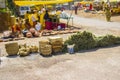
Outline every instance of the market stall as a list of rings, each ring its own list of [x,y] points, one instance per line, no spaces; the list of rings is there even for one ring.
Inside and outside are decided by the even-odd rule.
[[[44,0],[34,1],[16,1],[14,0],[14,2],[15,4],[20,6],[31,5],[45,5],[52,4],[65,3],[73,1],[74,0],[52,0],[46,1],[48,0],[42,1]]]

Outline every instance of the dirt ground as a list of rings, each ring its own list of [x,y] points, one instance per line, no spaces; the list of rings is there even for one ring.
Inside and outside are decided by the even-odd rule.
[[[120,80],[120,46],[116,46],[112,47],[98,49],[95,49],[84,51],[74,54],[70,54],[66,53],[67,54],[58,55],[50,57],[43,57],[38,54],[31,54],[31,55],[26,57],[22,57],[22,58],[17,56],[11,57],[2,57],[2,62],[0,66],[0,80]]]
[[[25,57],[13,56],[7,56],[7,54],[5,50],[5,44],[11,42],[2,42],[1,44],[0,42],[0,47],[1,51],[0,58],[2,61],[0,64],[0,80],[120,80],[120,45],[103,48],[99,48],[90,50],[86,50],[78,52],[79,53],[71,54],[67,53],[59,55],[54,55],[50,57],[44,57],[40,55],[38,54],[40,53],[30,54],[30,55]],[[76,16],[79,17],[74,19],[76,19],[74,22],[74,26],[81,28],[80,31],[82,31],[86,30],[91,32],[98,36],[102,35],[111,34],[118,36],[120,36],[120,27],[119,29],[120,16],[114,17],[112,19],[115,23],[109,22],[113,25],[117,24],[116,27],[109,27],[105,26],[101,27],[95,26],[85,26],[83,25],[87,23],[82,24],[77,23],[79,19],[81,16],[86,18],[87,17],[92,18],[87,15],[90,14],[91,13],[85,13],[87,14],[80,14]],[[41,40],[44,40],[48,38],[50,36],[41,36],[43,37],[35,38],[25,38],[25,40],[21,40],[15,41],[13,42],[18,42],[19,44],[26,43],[29,45],[33,44],[38,46],[39,44],[37,43]],[[98,18],[94,16],[91,20],[94,19],[99,19],[103,21],[105,21],[100,23],[101,24],[102,23],[109,24],[107,23],[106,23],[104,17],[100,17]],[[72,34],[65,34],[63,35],[55,35],[61,37],[65,40]],[[63,23],[66,20],[62,20]],[[87,16],[83,16],[83,15],[85,15]]]
[[[103,11],[99,11],[95,13],[91,11],[92,12],[87,12],[87,13],[83,11],[85,10],[78,10],[77,16],[88,18],[98,19],[101,20],[106,21],[106,19],[105,15]],[[111,16],[111,21],[116,22],[120,22],[120,14],[115,14]],[[75,12],[73,11],[67,11],[65,12],[72,13],[74,16],[75,14]]]

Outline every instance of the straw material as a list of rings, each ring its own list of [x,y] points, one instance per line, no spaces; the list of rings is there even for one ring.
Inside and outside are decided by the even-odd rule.
[[[49,41],[47,40],[43,40],[45,41],[39,41],[39,45],[44,45],[49,44]]]
[[[53,49],[53,52],[58,53],[56,52],[61,52],[63,50],[60,48],[57,48]]]
[[[55,43],[50,45],[54,46],[62,46],[64,44],[62,43]]]
[[[52,49],[60,48],[61,50],[62,46],[52,46]]]
[[[62,51],[63,39],[60,37],[50,37],[49,39],[50,43],[52,46],[52,51],[56,53]]]
[[[18,43],[7,43],[9,44],[5,44],[6,51],[8,54],[9,55],[17,55],[17,54],[19,50],[19,48]]]
[[[52,46],[47,44],[48,45],[41,44],[43,45],[39,45],[39,51],[41,54],[47,56],[45,55],[50,55],[52,52]]]
[[[40,48],[43,49],[51,49],[51,45],[41,45]]]
[[[60,37],[50,37],[48,38],[51,44],[53,44],[62,43],[63,41],[64,40]]]
[[[15,24],[16,20],[15,16],[11,16],[10,19],[10,25],[13,26]]]
[[[47,56],[47,55],[51,55],[52,51],[53,50],[41,50],[41,54]]]

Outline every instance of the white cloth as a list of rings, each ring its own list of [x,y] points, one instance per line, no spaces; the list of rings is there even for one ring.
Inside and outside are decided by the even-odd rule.
[[[60,15],[61,18],[68,18],[69,17],[67,13],[64,11],[62,11]]]
[[[36,25],[35,24],[35,28],[37,31],[41,30],[41,25],[38,21]]]
[[[36,20],[33,14],[32,14],[31,18],[34,23]]]

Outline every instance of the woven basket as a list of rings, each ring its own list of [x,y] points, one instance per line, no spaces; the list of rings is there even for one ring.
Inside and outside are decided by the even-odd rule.
[[[39,52],[43,54],[43,55],[46,54],[51,54],[52,52],[52,46],[50,45],[43,45],[43,44],[39,46]]]
[[[52,49],[61,48],[63,47],[61,46],[52,46]]]
[[[51,44],[53,44],[54,42],[54,44],[58,43],[62,43],[63,41],[64,40],[60,37],[50,37],[48,38]]]
[[[55,53],[63,51],[62,50],[62,48],[57,48],[53,49],[54,54]]]
[[[43,49],[51,49],[51,45],[40,45],[40,48]]]
[[[39,41],[39,45],[44,45],[49,44],[49,41],[47,40],[43,40],[45,41]]]
[[[16,20],[15,16],[11,16],[10,19],[10,25],[13,26],[15,24]]]
[[[53,50],[43,50],[42,48],[41,53],[41,54],[47,56],[47,55],[51,55],[52,51]]]
[[[18,43],[7,43],[9,44],[5,44],[6,51],[8,55],[17,55],[18,51],[19,51],[19,47]]]
[[[54,46],[62,46],[64,44],[62,43],[54,43],[50,45]]]

